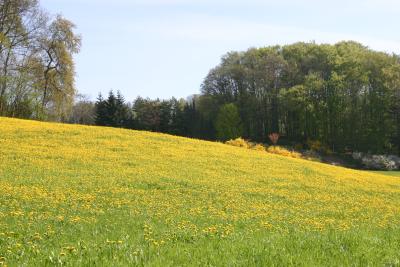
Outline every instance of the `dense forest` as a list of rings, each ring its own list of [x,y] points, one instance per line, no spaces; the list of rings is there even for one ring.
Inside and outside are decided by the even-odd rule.
[[[201,86],[201,94],[193,96],[186,101],[173,99],[161,101],[137,98],[131,106],[121,104],[125,102],[121,95],[116,96],[111,92],[108,99],[99,98],[97,102],[97,124],[163,132],[211,140],[227,140],[240,136],[258,142],[267,142],[269,134],[275,132],[281,135],[281,142],[288,144],[304,144],[309,140],[319,141],[335,152],[356,151],[376,153],[399,153],[400,147],[400,56],[373,51],[356,42],[343,42],[333,45],[320,45],[313,43],[298,43],[291,45],[249,49],[245,52],[230,52],[223,57],[221,63],[211,70]],[[116,106],[124,106],[123,111]],[[105,113],[107,107],[111,110]]]
[[[356,42],[342,42],[335,45],[319,45],[312,43],[298,43],[291,45],[250,49],[245,52],[232,52],[223,57],[221,64],[209,72],[202,86],[203,102],[207,102],[215,110],[228,103],[234,103],[239,111],[243,127],[242,136],[262,142],[270,132],[278,132],[289,142],[304,142],[308,139],[321,141],[335,151],[354,150],[377,153],[390,152],[399,152],[400,148],[400,56],[373,51]],[[204,120],[212,120],[213,116],[203,114]]]
[[[279,143],[288,145],[305,144],[311,140],[320,142],[334,152],[357,151],[375,153],[400,153],[400,59],[398,55],[374,51],[356,42],[341,42],[334,45],[310,43],[296,43],[291,45],[254,48],[241,52],[230,52],[223,56],[220,64],[211,70],[201,85],[201,92],[186,99],[153,100],[139,97],[131,102],[125,100],[120,92],[110,92],[108,96],[100,95],[95,102],[77,93],[74,83],[74,68],[73,55],[79,52],[81,38],[74,32],[75,24],[60,16],[49,16],[40,6],[37,0],[0,0],[0,116],[5,116],[129,128],[161,132],[203,139],[225,141],[239,136],[257,142],[267,142],[269,133],[279,133],[281,137]]]

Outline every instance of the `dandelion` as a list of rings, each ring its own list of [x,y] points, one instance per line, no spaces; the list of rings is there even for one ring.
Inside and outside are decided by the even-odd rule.
[[[60,251],[59,256],[74,254],[73,260],[67,264],[75,265],[75,261],[86,262],[88,255],[96,252],[101,260],[110,260],[116,256],[116,265],[125,263],[126,258],[142,256],[133,260],[139,265],[157,254],[161,260],[165,256],[162,252],[182,246],[182,251],[214,239],[223,239],[220,244],[234,247],[235,242],[269,238],[276,233],[282,237],[287,233],[309,233],[316,236],[332,232],[340,234],[367,228],[372,233],[388,232],[394,234],[400,222],[400,180],[375,174],[335,167],[299,159],[291,152],[277,146],[269,149],[276,154],[208,142],[145,132],[15,120],[0,118],[0,186],[1,190],[0,241],[1,262],[16,266],[16,250],[24,251],[18,255],[20,263],[50,258],[49,251]],[[64,240],[79,240],[80,244],[63,247]],[[257,149],[246,142],[240,140],[231,144]]]

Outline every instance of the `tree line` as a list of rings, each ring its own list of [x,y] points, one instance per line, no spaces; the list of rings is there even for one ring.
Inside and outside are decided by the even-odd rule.
[[[185,100],[173,98],[165,100],[137,97],[132,103],[126,102],[124,98],[119,91],[116,94],[111,90],[106,98],[100,94],[94,104],[85,100],[76,103],[75,107],[80,111],[73,115],[71,122],[87,124],[94,124],[100,126],[116,127],[165,133],[195,138],[210,140],[226,140],[235,138],[242,135],[240,114],[233,103],[222,106],[216,114],[215,121],[208,120],[205,115],[211,116],[209,106],[204,105],[204,99],[202,95],[194,95]],[[90,105],[84,112],[82,107]]]
[[[184,136],[195,136],[198,129],[194,129],[192,124],[196,123],[195,108],[191,102],[182,99],[178,100],[174,98],[167,100],[163,100],[157,99],[153,100],[140,97],[136,98],[132,103],[127,103],[119,91],[116,94],[111,90],[105,99],[100,93],[94,105],[94,112],[89,112],[95,116],[81,113],[79,116],[87,118],[82,120],[88,121],[100,126],[105,126],[126,128],[151,131],[160,132]]]
[[[201,87],[201,94],[192,96],[187,100],[154,100],[138,98],[130,105],[123,104],[124,108],[115,108],[125,102],[119,93],[116,97],[111,92],[108,99],[99,98],[96,104],[96,124],[101,125],[123,127],[162,132],[210,140],[220,140],[225,141],[239,136],[258,142],[266,142],[270,133],[279,133],[283,144],[306,144],[309,140],[318,141],[336,152],[357,151],[376,153],[400,153],[400,59],[398,55],[374,51],[356,42],[341,42],[334,45],[309,43],[298,43],[290,45],[253,48],[243,52],[231,52],[222,57],[221,63],[210,71]]]
[[[336,151],[354,150],[375,153],[400,152],[400,56],[374,51],[356,42],[341,42],[334,45],[309,43],[297,43],[291,45],[249,49],[245,52],[231,52],[224,56],[221,63],[210,71],[202,86],[202,95],[215,109],[228,103],[233,103],[239,111],[243,129],[242,136],[261,142],[265,141],[269,133],[274,132],[280,133],[288,143],[304,143],[308,140],[317,140]]]
[[[51,16],[41,8],[37,0],[0,0],[0,116],[5,116],[64,121],[69,117],[76,92],[74,84],[74,69],[73,54],[78,53],[81,42],[80,36],[74,33],[75,24],[59,15]]]

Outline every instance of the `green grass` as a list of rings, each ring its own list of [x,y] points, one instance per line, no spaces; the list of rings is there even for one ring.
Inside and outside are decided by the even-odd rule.
[[[15,266],[400,266],[400,178],[348,169],[215,143],[153,133],[107,128],[68,125],[0,118],[0,265]]]

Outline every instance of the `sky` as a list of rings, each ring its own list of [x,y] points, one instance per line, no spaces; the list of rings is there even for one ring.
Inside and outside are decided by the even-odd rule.
[[[200,91],[200,86],[210,69],[218,65],[222,56],[230,51],[244,51],[251,47],[291,44],[300,41],[322,43],[334,43],[344,40],[355,40],[376,50],[400,54],[400,0],[337,0],[333,1],[315,0],[142,0],[41,0],[41,6],[51,14],[60,14],[76,23],[76,32],[82,36],[82,48],[79,54],[75,56],[76,68],[76,86],[78,91],[92,99],[96,98],[99,92],[106,94],[111,90],[120,90],[128,101],[133,101],[137,96],[166,99],[172,97],[185,98]]]

